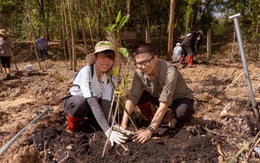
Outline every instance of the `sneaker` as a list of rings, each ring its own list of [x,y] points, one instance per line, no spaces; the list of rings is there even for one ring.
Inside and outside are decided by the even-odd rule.
[[[12,76],[9,74],[7,74],[7,80],[10,80]]]
[[[168,124],[169,127],[174,128],[176,127],[177,121],[175,118],[171,120]]]
[[[2,80],[10,80],[11,79],[11,75],[10,74],[6,74],[8,75]]]

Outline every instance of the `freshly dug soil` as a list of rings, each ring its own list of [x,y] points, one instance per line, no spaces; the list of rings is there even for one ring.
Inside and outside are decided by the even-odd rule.
[[[1,80],[4,76],[0,75],[0,146],[2,147],[30,122],[44,111],[44,107],[55,109],[49,112],[29,127],[25,131],[4,153],[0,158],[0,162],[12,162],[23,163],[46,162],[50,163],[61,162],[77,162],[81,163],[86,162],[162,162],[180,163],[227,162],[233,157],[247,144],[250,144],[236,157],[234,162],[260,162],[260,155],[253,150],[253,146],[260,147],[259,140],[260,122],[256,121],[250,105],[247,86],[243,71],[242,62],[231,62],[227,60],[217,60],[208,62],[201,62],[192,68],[179,68],[190,87],[194,92],[196,99],[194,105],[196,112],[191,122],[186,124],[177,123],[176,127],[170,127],[167,123],[163,123],[149,141],[143,144],[138,144],[129,140],[123,146],[117,145],[111,147],[109,142],[105,149],[106,137],[92,117],[88,117],[84,122],[78,131],[73,134],[66,133],[66,118],[60,104],[61,98],[65,96],[68,90],[68,86],[75,73],[66,69],[66,66],[61,63],[50,61],[45,61],[46,71],[42,72],[37,69],[37,63],[34,64],[35,70],[28,74],[21,69],[27,64],[19,65],[21,70],[18,72],[12,71],[14,76],[16,72],[16,77],[11,80]],[[251,62],[248,67],[256,101],[259,102],[260,92],[259,87],[260,75],[260,68]],[[139,128],[145,128],[149,122],[142,115],[135,119]],[[129,123],[129,129],[134,131],[133,127]],[[104,148],[104,156],[102,157]]]

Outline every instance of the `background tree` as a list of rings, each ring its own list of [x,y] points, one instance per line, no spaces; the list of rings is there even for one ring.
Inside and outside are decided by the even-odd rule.
[[[13,35],[14,40],[32,40],[32,31],[28,29],[34,28],[35,33],[34,37],[38,37],[41,33],[46,33],[49,40],[60,40],[67,41],[66,47],[63,47],[70,56],[73,47],[71,39],[71,31],[73,31],[75,40],[91,40],[92,49],[96,42],[106,38],[106,33],[105,28],[113,23],[118,11],[122,11],[122,15],[130,14],[129,20],[125,25],[121,32],[126,31],[136,32],[138,37],[132,44],[135,44],[146,39],[145,31],[148,29],[150,38],[148,41],[154,43],[158,54],[166,55],[168,45],[167,38],[169,31],[169,21],[170,5],[169,0],[163,0],[157,1],[153,0],[149,1],[144,0],[140,1],[110,0],[71,0],[71,13],[72,23],[70,23],[69,18],[68,6],[66,6],[67,0],[27,0],[29,8],[24,1],[6,0],[0,0],[0,27],[5,28]],[[240,0],[236,1],[232,0],[228,1],[212,0],[198,1],[200,0],[187,0],[185,1],[176,1],[175,6],[173,30],[174,32],[173,44],[180,41],[179,37],[183,34],[191,32],[194,30],[203,30],[204,34],[210,27],[212,30],[212,35],[216,34],[221,35],[231,35],[234,31],[232,23],[227,17],[236,13],[241,13],[242,17],[240,18],[241,30],[246,41],[254,42],[256,50],[259,43],[259,0]],[[28,19],[28,10],[30,10],[30,22]],[[29,23],[32,27],[28,28]]]

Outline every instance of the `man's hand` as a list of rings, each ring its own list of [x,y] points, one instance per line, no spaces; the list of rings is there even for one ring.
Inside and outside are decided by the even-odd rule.
[[[149,140],[151,137],[153,133],[147,129],[143,129],[145,130],[142,130],[135,132],[133,137],[132,138],[134,142],[141,143],[141,144]]]
[[[123,135],[123,134],[116,131],[113,131],[111,128],[109,129],[105,132],[105,134],[108,138],[109,136],[110,143],[111,141],[111,146],[115,145],[114,144],[114,142],[118,144],[125,143],[125,140],[127,140],[127,137]]]

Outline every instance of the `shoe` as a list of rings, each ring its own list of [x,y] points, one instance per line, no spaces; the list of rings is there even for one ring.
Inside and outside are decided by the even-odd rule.
[[[84,117],[80,118],[77,118],[73,117],[69,114],[67,114],[67,125],[66,132],[68,133],[72,133],[77,130],[84,120],[85,119]]]
[[[188,56],[187,59],[187,63],[188,63],[187,67],[191,67],[190,68],[195,66],[191,64],[193,64],[193,57],[195,56]]]
[[[199,61],[198,61],[194,59],[192,62],[194,64],[199,64]]]
[[[169,127],[174,128],[176,127],[177,121],[174,117],[168,124]]]
[[[181,64],[183,64],[185,57],[183,54],[180,58],[178,63]]]
[[[2,80],[10,80],[11,79],[11,75],[10,74],[6,74],[8,75]]]

